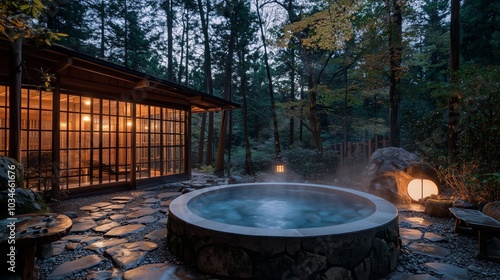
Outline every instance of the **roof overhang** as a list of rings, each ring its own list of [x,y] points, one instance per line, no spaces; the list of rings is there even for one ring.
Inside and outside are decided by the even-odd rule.
[[[85,54],[57,45],[41,49],[28,45],[23,46],[23,59],[25,67],[23,84],[38,85],[36,81],[37,76],[36,69],[43,69],[57,75],[62,92],[77,92],[85,94],[104,96],[125,101],[131,101],[156,104],[161,103],[182,107],[195,113],[237,109],[239,105],[230,101],[162,79],[140,72],[123,67],[102,59],[95,58]],[[9,42],[0,38],[0,81],[8,83],[9,69]]]

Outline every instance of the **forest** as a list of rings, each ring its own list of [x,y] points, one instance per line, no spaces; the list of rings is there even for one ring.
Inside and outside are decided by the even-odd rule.
[[[192,160],[199,168],[223,174],[254,174],[266,170],[277,156],[284,156],[291,170],[309,180],[334,175],[340,165],[363,166],[367,159],[355,154],[349,159],[342,158],[333,148],[335,144],[362,141],[379,136],[386,137],[389,146],[400,147],[418,155],[437,169],[442,181],[469,197],[500,198],[500,111],[500,2],[485,0],[384,0],[85,0],[79,1],[55,0],[47,3],[42,17],[36,22],[55,32],[67,34],[54,43],[139,71],[233,101],[241,105],[240,109],[228,112],[199,114],[192,116]]]

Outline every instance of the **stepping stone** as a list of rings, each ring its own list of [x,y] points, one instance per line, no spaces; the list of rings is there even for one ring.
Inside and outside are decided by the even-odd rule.
[[[112,220],[115,221],[117,221],[117,222],[125,219],[126,218],[124,214],[115,214],[111,216],[108,217]]]
[[[98,207],[90,206],[84,206],[80,208],[79,209],[79,210],[84,211],[95,211],[99,209]]]
[[[145,236],[146,239],[155,240],[162,239],[167,237],[168,229],[166,228],[160,228],[162,229],[157,229],[151,232]]]
[[[407,274],[399,272],[394,272],[382,279],[393,280],[439,280],[439,279],[435,277],[428,274]]]
[[[417,212],[423,212],[425,211],[425,207],[422,205],[414,203],[410,203],[412,204],[397,204],[395,205],[398,210],[398,211]]]
[[[424,234],[424,238],[430,241],[436,242],[447,241],[447,239],[441,236],[431,232],[425,232]]]
[[[120,237],[135,233],[141,231],[145,228],[145,226],[141,224],[133,224],[129,225],[116,227],[104,234],[105,237]]]
[[[124,238],[112,238],[110,239],[97,241],[85,247],[84,249],[92,250],[98,252],[98,253],[102,251],[107,249],[107,248],[128,242],[128,239]]]
[[[168,206],[167,208],[160,208],[159,210],[161,213],[168,214],[169,210]]]
[[[147,199],[142,203],[147,204],[154,204],[160,201],[159,199],[155,198],[149,198]]]
[[[155,243],[147,241],[138,241],[140,242],[127,243],[121,244],[107,249],[104,253],[112,258],[113,262],[119,267],[125,269],[129,269],[135,266],[142,261],[149,251],[156,250],[159,246]]]
[[[130,202],[134,200],[134,197],[126,196],[117,196],[119,197],[115,197],[111,198],[111,202],[116,203],[124,204]]]
[[[58,240],[60,241],[56,241],[52,242],[52,252],[53,256],[56,256],[63,252],[68,241]]]
[[[194,271],[190,268],[185,266],[181,266],[169,263],[156,263],[152,264],[145,265],[129,270],[124,273],[124,279],[129,280],[157,279],[181,280],[194,279],[205,279],[206,277]]]
[[[120,210],[124,208],[125,206],[125,204],[113,204],[106,206],[100,209],[105,210]]]
[[[422,238],[422,233],[420,230],[416,229],[400,228],[400,234],[401,238],[409,240],[416,240]]]
[[[425,267],[426,266],[431,270],[438,274],[443,275],[442,279],[468,280],[469,278],[468,272],[466,268],[463,268],[456,266],[448,264],[432,262],[433,263],[425,263]]]
[[[93,228],[94,231],[99,232],[106,232],[113,228],[117,227],[121,225],[120,223],[116,222],[112,221],[114,222],[107,223]]]
[[[91,206],[100,208],[111,205],[113,203],[107,202],[99,202],[89,205]]]
[[[168,199],[170,200],[162,201],[160,204],[160,206],[164,207],[167,206],[168,208],[173,200],[172,199]]]
[[[434,223],[424,218],[420,217],[402,217],[401,222],[404,222],[409,224],[414,228],[426,228]]]
[[[60,240],[72,242],[86,243],[88,244],[96,241],[103,238],[101,236],[97,236],[79,235],[72,234],[70,235],[65,236]]]
[[[98,226],[95,221],[91,220],[89,221],[87,221],[74,223],[70,231],[72,233],[86,232],[95,227]]]
[[[167,224],[168,219],[166,218],[162,218],[157,221],[158,223]]]
[[[439,258],[445,257],[450,254],[450,250],[437,245],[431,244],[418,243],[414,243],[408,246],[408,248],[412,250],[412,251],[416,253]]]
[[[95,212],[91,213],[91,218],[95,221],[99,220],[104,219],[110,214],[108,213],[106,213],[101,211],[99,212]]]
[[[87,278],[85,279],[89,280],[91,279],[94,280],[115,280],[122,279],[123,277],[122,273],[123,274],[120,270],[116,269],[112,269],[114,270],[96,271],[91,271],[87,274]]]
[[[60,279],[66,276],[69,276],[73,274],[83,270],[94,266],[99,264],[103,261],[99,256],[95,255],[90,255],[78,259],[73,261],[63,263],[59,266],[50,274],[49,274],[47,279]]]
[[[153,223],[157,220],[154,216],[149,215],[147,216],[143,216],[139,218],[130,220],[127,222],[132,224],[135,223],[146,224]]]
[[[148,208],[143,208],[131,213],[130,213],[125,216],[128,218],[137,218],[148,215],[151,215],[159,211],[159,209],[155,209],[147,207]]]
[[[168,198],[181,195],[181,193],[177,192],[167,192],[165,193],[161,193],[157,195],[157,198],[161,199]]]
[[[79,243],[68,243],[67,245],[66,243],[65,249],[70,250],[76,250],[81,248],[81,244]]]

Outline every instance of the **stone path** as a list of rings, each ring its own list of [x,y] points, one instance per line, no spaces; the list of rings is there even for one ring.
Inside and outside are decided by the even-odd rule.
[[[168,206],[173,199],[181,194],[180,192],[161,192],[136,191],[130,196],[121,196],[113,197],[108,201],[103,201],[80,207],[78,213],[66,213],[73,217],[74,224],[70,233],[59,241],[53,243],[53,249],[52,256],[45,260],[37,261],[47,263],[55,268],[45,275],[39,273],[39,279],[81,279],[85,275],[84,279],[207,279],[204,275],[199,274],[191,269],[174,263],[149,263],[145,261],[150,253],[158,249],[159,245],[165,247],[164,241],[168,232],[165,225],[168,212]],[[57,264],[58,255],[65,259],[75,255],[74,259]],[[156,223],[160,228],[152,228],[146,232],[147,224]],[[139,238],[143,241],[131,241]],[[135,202],[134,207],[128,207]],[[137,238],[137,234],[143,234]]]
[[[74,225],[70,233],[59,241],[53,243],[53,256],[43,259],[37,259],[35,269],[36,279],[93,279],[97,280],[112,279],[173,279],[215,279],[183,265],[167,251],[165,242],[167,233],[166,224],[169,203],[181,192],[171,191],[178,188],[136,191],[109,196],[105,199],[101,196],[95,197],[94,201],[85,205],[78,204],[74,213],[64,213],[73,218]],[[475,260],[469,264],[470,257],[454,256],[459,249],[468,250],[478,245],[470,237],[464,240],[470,246],[464,249],[452,242],[463,236],[456,236],[446,227],[452,227],[452,221],[445,219],[432,219],[422,213],[423,209],[417,205],[405,205],[398,208],[400,212],[400,231],[402,247],[396,270],[384,278],[388,280],[443,279],[500,279],[499,269],[488,267],[489,263]],[[457,261],[449,262],[450,258]]]

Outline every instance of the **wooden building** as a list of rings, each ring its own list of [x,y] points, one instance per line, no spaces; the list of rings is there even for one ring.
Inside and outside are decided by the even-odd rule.
[[[190,179],[190,159],[191,117],[193,113],[210,112],[238,108],[237,104],[161,79],[139,72],[59,46],[41,49],[26,45],[23,48],[23,72],[20,108],[20,126],[9,119],[9,63],[9,42],[0,39],[0,155],[8,155],[9,149],[20,149],[20,159],[25,169],[25,184],[33,188],[46,187],[53,174],[58,174],[60,189],[75,193],[83,191],[130,187],[157,182],[167,182]],[[40,77],[41,69],[56,76],[52,91],[47,91]],[[9,128],[20,127],[20,143],[9,143]]]

